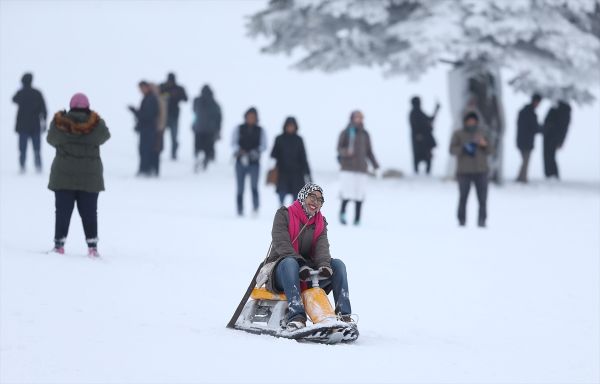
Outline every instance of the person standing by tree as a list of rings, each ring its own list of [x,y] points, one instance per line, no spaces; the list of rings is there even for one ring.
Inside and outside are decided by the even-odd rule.
[[[188,99],[185,89],[176,83],[176,78],[174,73],[169,73],[166,82],[160,85],[160,92],[168,97],[167,120],[166,127],[170,129],[171,135],[171,155],[173,160],[177,160],[177,150],[179,145],[178,140],[178,124],[180,108],[179,110],[179,103],[187,101]]]
[[[522,157],[522,164],[517,178],[517,182],[526,183],[528,182],[527,174],[529,161],[531,153],[534,147],[534,141],[536,133],[540,132],[540,126],[538,122],[537,116],[535,111],[541,102],[541,96],[538,94],[534,94],[531,99],[531,102],[523,107],[518,114],[517,129],[517,145]]]
[[[362,206],[366,196],[366,188],[368,172],[368,159],[375,170],[380,167],[373,153],[370,136],[364,126],[364,117],[361,111],[356,110],[351,113],[349,125],[340,133],[337,149],[338,157],[341,167],[341,194],[342,200],[340,214],[340,221],[343,225],[347,225],[346,212],[346,207],[350,200],[355,201],[355,214],[354,225],[360,225]]]
[[[260,168],[260,159],[261,153],[267,148],[266,137],[263,128],[258,125],[258,113],[255,107],[251,107],[246,112],[244,116],[245,122],[234,129],[232,143],[236,160],[235,168],[236,170],[237,192],[237,212],[239,216],[243,216],[244,210],[244,189],[246,177],[250,175],[253,204],[253,214],[257,216],[259,207],[259,198],[258,183]]]
[[[13,102],[18,105],[18,109],[16,121],[16,131],[19,136],[19,150],[20,154],[19,161],[21,174],[25,172],[26,154],[29,140],[31,140],[33,146],[36,172],[41,172],[42,168],[41,155],[41,131],[45,130],[47,112],[45,102],[41,92],[32,87],[33,75],[30,73],[25,73],[21,78],[22,88],[13,96]]]
[[[411,138],[413,150],[414,168],[415,173],[419,174],[419,165],[422,161],[426,163],[426,173],[430,174],[431,167],[432,153],[433,148],[437,145],[433,133],[433,123],[440,108],[437,102],[433,115],[429,116],[424,113],[421,108],[421,99],[416,96],[411,99],[412,109],[410,113],[409,118],[411,129]]]
[[[160,113],[160,107],[158,97],[152,88],[151,84],[145,81],[139,82],[139,88],[143,96],[143,98],[139,109],[129,105],[129,110],[134,114],[137,120],[135,129],[139,133],[140,139],[139,143],[140,163],[138,175],[143,176],[149,176],[158,175],[158,171],[156,161],[156,157],[158,150],[158,128]]]
[[[486,134],[479,125],[479,116],[473,112],[465,114],[463,121],[463,128],[454,132],[451,139],[450,148],[450,154],[457,157],[457,176],[460,198],[459,196],[458,218],[460,227],[466,225],[466,206],[471,184],[475,184],[475,187],[479,203],[478,226],[482,228],[486,226],[487,212],[487,198],[489,171],[488,160],[488,156],[492,154],[494,150],[493,146]]]
[[[71,98],[69,112],[63,111],[56,113],[51,123],[46,142],[56,148],[56,155],[52,164],[48,188],[54,192],[55,196],[56,215],[55,220],[54,252],[64,255],[64,246],[68,233],[72,213],[76,202],[83,225],[90,257],[99,257],[97,246],[98,241],[97,206],[99,192],[104,191],[103,167],[100,155],[100,148],[110,137],[109,131],[103,119],[95,112],[91,110],[88,98],[83,93],[77,93]]]
[[[195,135],[195,149],[194,153],[196,158],[195,170],[196,172],[201,168],[206,169],[209,162],[215,160],[215,151],[214,147],[215,143],[220,137],[222,117],[221,108],[214,98],[213,93],[209,85],[203,85],[200,96],[196,97],[193,102],[194,122],[192,128]],[[199,152],[204,152],[204,157],[200,163]]]
[[[544,167],[545,175],[548,179],[554,177],[559,180],[559,172],[556,160],[556,151],[562,148],[568,131],[571,117],[571,108],[569,104],[563,101],[559,101],[557,105],[549,110],[544,122],[543,132],[544,138],[543,143]]]
[[[305,148],[303,140],[298,134],[298,125],[295,117],[287,117],[284,123],[283,129],[283,133],[277,136],[270,156],[276,160],[277,174],[278,174],[276,190],[279,196],[280,203],[283,207],[286,195],[290,195],[294,198],[307,181],[311,179],[309,167]]]

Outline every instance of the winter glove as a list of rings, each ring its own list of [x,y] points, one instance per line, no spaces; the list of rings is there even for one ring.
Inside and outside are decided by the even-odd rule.
[[[328,278],[332,276],[333,272],[331,268],[326,266],[323,266],[319,268],[319,277],[326,278]]]
[[[477,148],[477,144],[473,142],[470,142],[463,145],[463,152],[472,157],[474,157]]]
[[[300,280],[304,281],[305,280],[309,280],[310,278],[310,272],[313,270],[307,266],[302,266],[299,271],[299,274]]]
[[[257,150],[251,150],[249,153],[249,160],[252,161],[258,161],[260,158],[260,152]]]

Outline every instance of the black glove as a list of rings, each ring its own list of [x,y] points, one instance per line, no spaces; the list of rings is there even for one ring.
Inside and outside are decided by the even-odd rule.
[[[137,112],[136,108],[132,106],[128,106],[128,108],[132,113],[137,114]]]
[[[310,272],[313,270],[307,266],[302,266],[299,271],[299,274],[300,280],[308,280],[310,277]]]
[[[319,277],[328,278],[332,276],[333,272],[331,268],[326,266],[323,266],[319,268]]]

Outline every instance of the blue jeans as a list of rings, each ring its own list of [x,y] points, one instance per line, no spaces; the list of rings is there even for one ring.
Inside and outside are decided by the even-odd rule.
[[[277,264],[274,276],[275,282],[275,288],[285,293],[288,301],[288,322],[298,318],[306,318],[306,314],[300,294],[300,287],[299,274],[300,264],[296,258],[292,257],[287,257]],[[339,259],[332,259],[331,264],[333,274],[331,278],[319,281],[319,286],[326,291],[333,291],[336,313],[344,315],[352,313],[349,298],[349,293],[347,276],[345,264]]]
[[[35,162],[35,166],[38,170],[41,169],[41,159],[40,150],[41,146],[40,137],[41,133],[38,131],[31,133],[19,133],[19,146],[20,156],[19,160],[21,168],[25,168],[26,156],[27,148],[29,139],[31,139],[33,146]]]
[[[247,165],[243,165],[239,160],[236,163],[237,189],[237,206],[238,214],[243,214],[243,199],[246,176],[250,176],[253,201],[253,207],[255,211],[259,209],[259,195],[258,188],[259,170],[260,168],[258,163],[251,163]]]

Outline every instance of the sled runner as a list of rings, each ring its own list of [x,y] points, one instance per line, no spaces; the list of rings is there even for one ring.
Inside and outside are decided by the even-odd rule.
[[[356,323],[348,323],[339,319],[335,313],[324,290],[319,287],[318,271],[310,271],[310,278],[313,287],[303,291],[301,295],[305,310],[312,324],[293,332],[285,330],[288,305],[285,294],[277,294],[260,287],[255,287],[255,278],[251,283],[248,291],[227,327],[257,334],[262,334],[277,337],[293,339],[302,342],[312,342],[328,344],[347,343],[355,341],[359,335]]]

